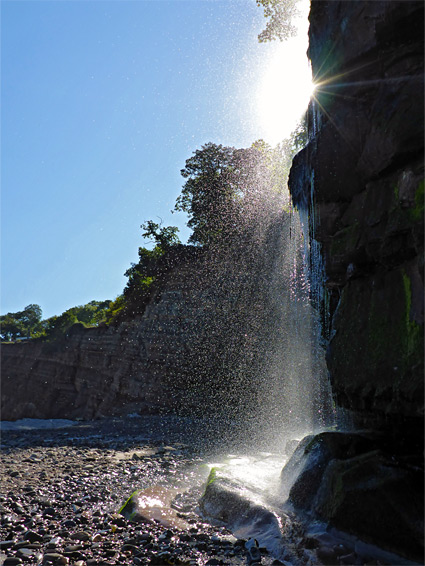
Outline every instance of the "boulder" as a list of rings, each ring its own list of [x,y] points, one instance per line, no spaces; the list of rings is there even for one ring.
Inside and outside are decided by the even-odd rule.
[[[305,437],[281,472],[282,490],[288,494],[288,500],[294,507],[335,527],[407,559],[422,562],[424,550],[423,499],[424,495],[423,474],[420,465],[407,457],[399,459],[388,454],[388,439],[384,436],[368,431],[358,433],[326,432]]]
[[[423,484],[423,475],[420,470],[400,467],[395,461],[388,458],[379,449],[345,460],[334,459],[330,461],[323,474],[322,480],[312,508],[319,516],[340,529],[355,534],[364,540],[423,564],[424,558]]]
[[[202,515],[208,519],[224,524],[232,531],[235,536],[246,539],[251,538],[256,539],[261,547],[265,547],[275,556],[279,556],[283,553],[285,537],[292,535],[292,524],[290,518],[284,514],[278,515],[264,504],[256,493],[249,491],[246,487],[227,475],[225,469],[213,468],[208,478],[205,491],[200,501],[199,507]]]
[[[180,530],[187,530],[190,526],[185,520],[178,516],[178,513],[170,506],[177,493],[177,489],[172,489],[161,486],[152,486],[143,490],[136,491],[131,495],[120,509],[118,513],[130,521],[135,522],[158,522],[168,528],[174,528]]]
[[[376,444],[376,435],[370,432],[356,433],[332,432],[327,431],[316,435],[309,435],[300,442],[294,453],[284,467],[281,473],[281,484],[282,494],[289,495],[289,501],[298,508],[305,509],[311,509],[313,501],[321,483],[324,472],[330,461],[336,458],[341,459],[346,459],[370,449]]]

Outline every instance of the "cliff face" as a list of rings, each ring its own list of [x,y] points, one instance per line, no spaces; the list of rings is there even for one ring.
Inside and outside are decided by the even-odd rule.
[[[283,273],[276,251],[282,236],[289,238],[290,220],[287,214],[284,219],[276,218],[273,226],[264,230],[261,246],[254,237],[248,246],[219,250],[204,250],[188,248],[173,256],[142,315],[115,325],[87,329],[79,325],[72,327],[64,339],[47,342],[31,341],[19,344],[2,344],[2,358],[1,419],[12,420],[25,417],[44,418],[96,418],[102,415],[172,411],[201,415],[209,411],[215,414],[246,414],[269,393],[260,388],[264,367],[273,364],[275,343],[283,340],[294,345],[297,339],[305,343],[309,336],[308,328],[295,339],[287,330],[287,319],[276,312],[276,302],[291,273]],[[297,364],[307,372],[309,361],[297,359]],[[296,310],[287,308],[294,320],[301,308]],[[270,282],[272,270],[277,273]]]
[[[317,89],[309,110],[309,144],[295,158],[290,177],[290,188],[294,204],[308,213],[311,238],[319,243],[324,263],[326,299],[330,309],[330,321],[323,326],[329,342],[327,358],[336,403],[350,410],[357,424],[396,428],[400,422],[422,431],[423,405],[423,331],[424,327],[423,254],[423,151],[424,130],[423,105],[424,6],[422,1],[359,1],[355,2],[312,0],[310,16],[310,56]]]
[[[172,409],[177,406],[178,386],[171,392],[171,376],[175,377],[187,369],[185,354],[193,336],[197,320],[202,315],[201,308],[200,289],[194,290],[193,271],[181,266],[177,273],[171,273],[161,293],[155,296],[147,308],[143,317],[115,326],[89,329],[77,328],[62,340],[49,343],[33,342],[18,344],[3,344],[2,349],[2,420],[26,417],[43,418],[94,418],[104,415],[128,413],[133,410],[144,411],[157,411],[161,409]]]

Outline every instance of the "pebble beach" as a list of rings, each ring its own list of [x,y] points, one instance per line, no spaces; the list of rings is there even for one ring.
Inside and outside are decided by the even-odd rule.
[[[92,422],[80,422],[58,429],[55,422],[44,424],[44,429],[5,423],[2,428],[1,446],[0,545],[0,565],[7,566],[22,564],[92,566],[163,564],[204,565],[229,565],[236,566],[254,562],[245,540],[236,538],[224,528],[206,523],[196,512],[197,501],[201,493],[206,458],[225,440],[206,422],[201,430],[187,419],[151,416],[108,419]],[[118,513],[126,499],[136,490],[154,490],[159,487],[164,492],[168,489],[172,516],[161,522],[153,516],[134,524]],[[282,563],[267,555],[266,549],[260,549],[256,562],[267,565]]]

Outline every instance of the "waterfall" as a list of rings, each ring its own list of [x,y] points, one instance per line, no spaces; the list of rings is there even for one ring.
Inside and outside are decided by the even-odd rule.
[[[329,320],[329,298],[325,283],[325,272],[320,243],[315,238],[317,226],[317,209],[315,201],[315,172],[312,168],[309,180],[310,190],[308,191],[309,201],[298,206],[296,210],[303,241],[303,260],[305,271],[304,276],[307,282],[309,303],[311,308],[310,320],[311,328],[311,345],[312,373],[316,382],[312,388],[315,392],[313,413],[314,417],[314,428],[335,425],[335,414],[331,388],[327,370],[324,361],[324,350],[328,336]],[[316,101],[312,98],[309,109],[309,144],[313,141],[317,133],[319,117],[316,105]]]
[[[257,405],[250,410],[251,415],[245,415],[246,426],[250,423],[249,430],[261,442],[274,449],[283,449],[288,440],[298,438],[333,424],[331,394],[325,361],[325,352],[321,335],[320,315],[317,306],[322,304],[323,292],[323,266],[318,243],[311,238],[306,210],[287,209],[271,229],[271,235],[265,243],[267,255],[272,259],[267,267],[268,274],[264,302],[264,317],[260,333],[263,350],[262,362],[257,379]]]

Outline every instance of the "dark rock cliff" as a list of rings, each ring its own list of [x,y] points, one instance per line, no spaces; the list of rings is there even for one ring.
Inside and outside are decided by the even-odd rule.
[[[423,428],[423,344],[424,315],[423,274],[423,207],[424,189],[423,162],[424,120],[423,105],[424,5],[422,1],[360,1],[354,2],[313,0],[311,5],[309,54],[317,88],[314,101],[309,106],[309,144],[295,158],[290,177],[290,188],[295,205],[308,212],[311,239],[319,243],[324,263],[326,296],[331,315],[323,330],[329,340],[327,360],[336,402],[350,411],[357,424],[399,429],[400,422],[419,433]]]
[[[319,435],[299,448],[300,473],[288,496],[294,505],[366,540],[421,564],[424,556],[423,459],[424,369],[423,365],[424,327],[423,241],[424,237],[424,3],[407,1],[333,1],[311,0],[309,53],[317,89],[308,111],[309,143],[294,159],[289,182],[293,201],[307,220],[312,250],[319,248],[323,270],[312,267],[312,273],[323,273],[316,305],[323,314],[322,325],[327,344],[327,361],[335,402],[350,415],[361,440],[373,443],[350,445],[350,436],[343,433]]]

